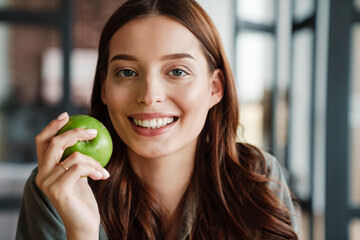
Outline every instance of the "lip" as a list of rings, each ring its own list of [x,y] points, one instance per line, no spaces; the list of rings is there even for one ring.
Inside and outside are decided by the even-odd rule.
[[[138,114],[133,114],[128,117],[131,126],[136,133],[143,136],[150,137],[161,135],[171,130],[177,123],[179,119],[179,117],[173,114],[163,113],[136,113]],[[138,126],[133,122],[132,118],[134,118],[142,120],[146,120],[160,118],[166,118],[168,117],[174,117],[175,119],[173,122],[167,125],[160,128],[155,129],[151,129]]]

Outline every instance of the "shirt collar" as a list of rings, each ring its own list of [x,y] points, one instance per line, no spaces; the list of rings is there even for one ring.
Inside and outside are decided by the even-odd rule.
[[[177,240],[185,240],[189,236],[191,232],[195,221],[197,205],[196,198],[196,194],[190,189],[189,188],[184,205],[184,209],[182,213],[181,221]]]

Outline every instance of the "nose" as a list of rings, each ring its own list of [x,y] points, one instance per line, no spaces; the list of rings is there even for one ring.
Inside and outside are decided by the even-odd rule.
[[[158,103],[163,102],[165,98],[165,90],[162,82],[160,78],[161,77],[151,76],[147,76],[140,80],[140,84],[138,92],[137,101],[137,103],[141,104],[152,105]]]

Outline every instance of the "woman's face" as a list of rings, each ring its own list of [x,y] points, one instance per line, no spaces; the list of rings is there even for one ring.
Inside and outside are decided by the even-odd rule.
[[[153,158],[162,157],[183,151],[190,151],[195,149],[197,139],[204,125],[209,109],[222,99],[221,70],[210,72],[199,42],[195,36],[185,27],[176,21],[164,16],[151,16],[130,21],[119,29],[113,36],[109,44],[109,54],[107,74],[102,90],[102,101],[107,105],[111,120],[119,136],[134,153],[146,158]]]

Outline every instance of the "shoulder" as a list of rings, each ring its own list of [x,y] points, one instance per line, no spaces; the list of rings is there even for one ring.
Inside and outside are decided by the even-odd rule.
[[[268,187],[277,195],[279,199],[283,201],[283,202],[288,200],[287,197],[288,195],[290,198],[290,194],[284,172],[280,164],[276,158],[272,155],[269,153],[265,151],[261,151],[261,152],[264,157],[266,164],[266,177],[269,178]]]
[[[266,152],[262,152],[264,157],[266,161],[267,169],[267,177],[269,178],[268,187],[278,198],[285,206],[289,210],[291,222],[295,232],[299,233],[300,220],[301,222],[300,212],[296,208],[294,202],[293,197],[287,183],[284,171],[281,166],[277,159],[272,155]]]
[[[267,177],[268,177],[271,179],[280,181],[285,183],[286,185],[285,171],[284,171],[276,157],[265,151],[262,151],[266,164],[267,171],[266,172]]]
[[[290,214],[291,222],[295,232],[298,232],[300,224],[300,212],[296,211],[296,210],[292,196],[287,184],[285,172],[282,168],[278,160],[271,154],[252,145],[239,143],[237,147],[239,152],[243,158],[242,163],[248,166],[250,170],[267,177],[267,186],[276,196],[279,200],[288,210]],[[251,164],[248,163],[250,160]]]
[[[284,194],[290,195],[287,184],[284,172],[281,166],[278,161],[274,156],[267,152],[259,148],[249,144],[242,143],[238,143],[237,148],[240,155],[239,160],[243,165],[251,171],[255,172],[258,174],[265,175],[269,179],[268,183],[268,187],[282,200],[286,197]]]

